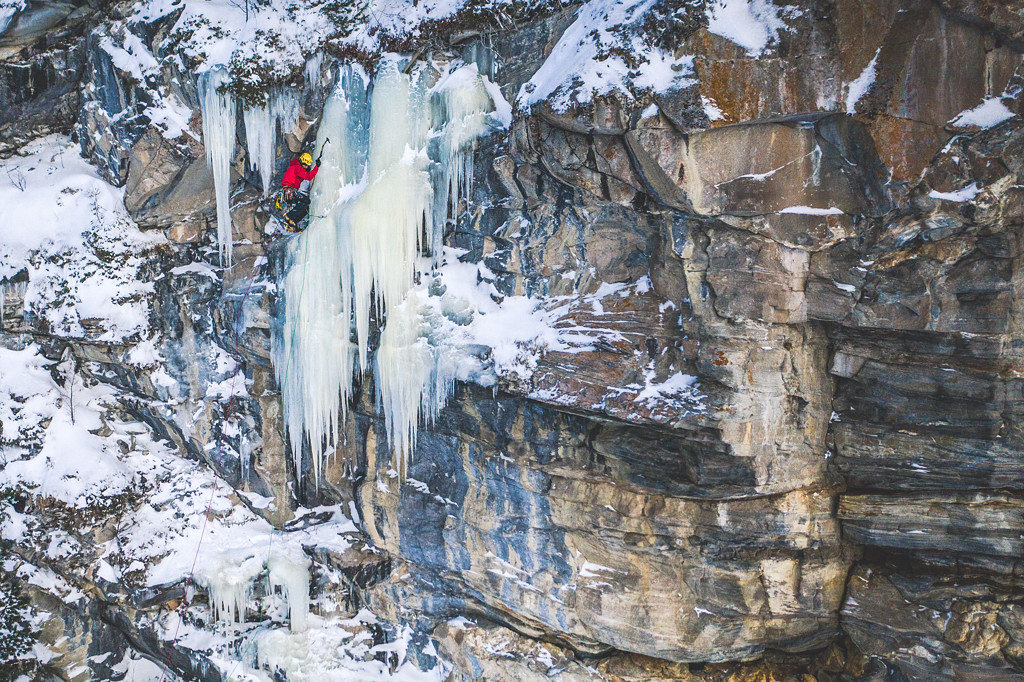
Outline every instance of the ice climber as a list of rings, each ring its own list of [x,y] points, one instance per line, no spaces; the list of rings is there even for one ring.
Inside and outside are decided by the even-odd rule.
[[[307,216],[310,203],[309,188],[319,169],[321,158],[317,159],[315,165],[310,153],[304,152],[297,157],[293,159],[282,178],[281,184],[283,201],[290,207],[284,214],[285,225],[289,231],[298,231],[300,222]]]

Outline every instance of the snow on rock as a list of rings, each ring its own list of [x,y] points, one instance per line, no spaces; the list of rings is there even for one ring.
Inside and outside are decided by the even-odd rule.
[[[867,94],[874,82],[877,74],[877,61],[882,48],[879,47],[872,59],[859,76],[849,84],[845,104],[845,109],[848,114],[856,114],[856,104]]]
[[[828,215],[842,215],[843,211],[836,207],[829,207],[825,208],[805,206],[789,206],[780,210],[779,213],[786,214],[813,215],[817,215],[821,216]]]
[[[126,76],[124,80],[130,83],[135,89],[144,91],[147,104],[142,114],[170,140],[176,140],[186,133],[192,135],[189,124],[192,112],[160,77],[161,63],[140,36],[130,31],[131,26],[122,21],[113,23],[106,29],[108,33],[100,38],[98,45],[108,56],[113,67]],[[115,113],[111,117],[112,122],[126,115],[135,116],[135,111]]]
[[[26,5],[26,0],[0,0],[0,34],[3,34],[9,26],[18,12],[24,9]]]
[[[786,28],[783,16],[798,11],[792,7],[780,8],[768,0],[713,0],[707,4],[708,30],[733,42],[745,49],[750,56],[759,57],[771,43],[776,40],[776,34]]]
[[[615,90],[629,94],[632,87],[656,92],[685,87],[694,83],[693,56],[685,55],[677,58],[624,29],[640,21],[656,5],[655,0],[591,0],[580,8],[576,20],[563,34],[544,63],[518,93],[517,104],[523,110],[547,99],[555,110],[565,111],[572,106],[586,104],[595,97]],[[637,65],[632,69],[621,55],[624,51],[631,54]]]
[[[118,679],[133,681],[138,680],[164,680],[168,682],[176,682],[179,678],[172,673],[166,670],[166,666],[160,665],[129,650],[125,654],[120,661],[112,666],[111,670],[119,675],[124,675]]]
[[[117,45],[111,36],[105,36],[99,40],[99,47],[108,54],[113,65],[120,70],[132,76],[136,81],[144,82],[146,77],[159,73],[159,64],[139,37],[129,32],[125,32],[122,46]]]
[[[199,72],[225,67],[233,62],[257,64],[283,77],[292,69],[305,67],[304,53],[318,49],[337,29],[319,3],[296,0],[269,0],[265,2],[238,2],[226,0],[144,0],[136,3],[132,23],[148,24],[180,11],[177,21],[165,40],[165,45],[180,41],[177,49],[186,56],[200,63]],[[254,83],[258,85],[259,74],[252,72]]]
[[[971,201],[981,192],[982,188],[975,182],[961,189],[949,192],[942,192],[935,190],[930,191],[929,197],[942,200],[960,203]]]
[[[231,487],[204,465],[179,457],[168,442],[156,440],[145,424],[123,420],[121,404],[128,397],[106,384],[66,380],[62,387],[53,377],[62,371],[31,345],[19,351],[0,347],[0,489],[19,491],[44,503],[28,504],[21,510],[4,503],[0,515],[0,538],[31,549],[32,563],[18,556],[3,566],[20,580],[52,595],[60,603],[79,605],[93,597],[85,586],[95,582],[113,587],[105,607],[117,610],[125,590],[145,595],[172,594],[174,585],[192,584],[178,610],[136,609],[135,597],[127,597],[140,626],[175,647],[195,652],[231,679],[265,680],[277,670],[287,671],[290,679],[441,680],[446,672],[439,666],[424,673],[415,666],[409,630],[398,630],[389,643],[377,644],[382,625],[368,610],[348,621],[321,607],[319,615],[310,613],[312,557],[367,550],[354,546],[361,534],[340,506],[297,509],[295,520],[284,530],[277,530],[239,501]],[[150,676],[163,668],[125,657],[113,670]],[[72,534],[43,516],[66,507],[79,531]],[[397,655],[395,671],[372,656],[381,651]],[[258,628],[246,623],[248,612],[261,611]],[[45,660],[55,655],[40,644],[34,657]],[[96,538],[94,543],[80,543],[78,537]]]
[[[714,100],[702,95],[701,99],[704,111],[711,122],[725,120],[725,114]]]
[[[976,127],[984,129],[993,127],[1011,118],[1015,115],[998,96],[985,99],[982,103],[971,109],[963,111],[950,121],[951,125],[958,128]]]
[[[447,401],[456,381],[471,382],[487,387],[496,385],[500,377],[513,377],[524,383],[532,374],[542,353],[549,351],[578,352],[591,348],[608,330],[565,324],[564,319],[572,301],[566,296],[543,300],[524,296],[503,296],[494,285],[495,276],[481,263],[464,263],[459,258],[466,252],[446,247],[439,267],[432,270],[427,259],[421,260],[420,282],[391,314],[381,336],[375,375],[394,448],[404,456],[414,447],[417,422],[432,423]],[[627,285],[606,285],[588,300],[599,305],[599,298],[624,289]]]
[[[123,190],[109,186],[79,154],[77,146],[64,136],[54,135],[37,140],[22,149],[20,155],[0,161],[0,176],[7,179],[0,186],[0,259],[0,284],[25,270],[29,278],[24,301],[26,311],[44,321],[53,336],[86,337],[109,342],[123,341],[147,328],[149,308],[146,297],[152,285],[139,281],[140,252],[159,242],[160,238],[141,234],[123,207]]]
[[[184,134],[191,134],[189,123],[192,115],[192,110],[183,104],[174,93],[168,93],[154,98],[154,103],[147,107],[143,112],[153,125],[159,128],[166,139],[173,140],[180,138]]]
[[[373,645],[366,631],[378,621],[370,611],[362,610],[353,619],[330,621],[311,616],[311,628],[304,632],[292,634],[279,629],[260,632],[254,636],[257,662],[268,670],[280,670],[290,682],[346,682],[357,679],[369,682],[377,680],[393,680],[397,682],[439,682],[447,677],[448,668],[440,665],[422,672],[408,656],[411,642],[411,631],[404,627],[395,642]],[[385,653],[394,653],[397,660],[393,669],[374,656]]]
[[[663,403],[673,404],[677,406],[689,406],[691,412],[703,412],[707,410],[703,402],[705,396],[700,392],[697,377],[677,372],[661,382],[654,381],[655,375],[652,367],[645,374],[645,383],[642,387],[635,385],[626,388],[641,388],[633,401],[644,403],[650,410]]]

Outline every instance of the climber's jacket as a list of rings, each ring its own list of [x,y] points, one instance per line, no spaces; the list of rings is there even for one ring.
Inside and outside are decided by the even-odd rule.
[[[301,164],[298,158],[294,158],[291,162],[284,174],[281,183],[282,188],[286,188],[299,189],[303,181],[312,181],[315,177],[319,169],[319,165],[312,166],[312,168],[308,170]]]

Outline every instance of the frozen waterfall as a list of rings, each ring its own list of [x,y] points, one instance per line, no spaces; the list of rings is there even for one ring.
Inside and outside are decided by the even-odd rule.
[[[401,469],[413,447],[419,419],[432,420],[447,400],[455,379],[442,352],[426,343],[415,297],[410,297],[422,250],[428,250],[438,262],[446,220],[457,213],[459,201],[469,191],[475,140],[488,130],[488,114],[495,106],[475,65],[457,64],[433,84],[433,70],[421,67],[406,75],[394,59],[382,63],[367,97],[368,81],[361,72],[346,66],[325,109],[316,145],[331,137],[314,189],[309,228],[290,243],[287,264],[284,323],[275,334],[275,364],[282,389],[286,426],[297,471],[301,477],[303,445],[308,442],[314,475],[319,476],[322,458],[337,446],[339,413],[343,419],[353,383],[370,365],[371,318],[384,325],[373,369],[378,401],[384,414],[389,442]]]
[[[318,149],[329,135],[333,141],[324,148],[322,167],[312,189],[309,227],[289,243],[283,292],[286,303],[285,324],[274,340],[274,363],[282,393],[285,423],[298,476],[301,482],[303,443],[309,443],[314,473],[317,479],[324,453],[336,447],[339,413],[344,416],[353,381],[354,349],[350,339],[352,300],[352,257],[347,198],[361,191],[365,162],[365,124],[359,114],[366,109],[366,80],[360,71],[346,70],[334,94],[326,101],[318,141]]]

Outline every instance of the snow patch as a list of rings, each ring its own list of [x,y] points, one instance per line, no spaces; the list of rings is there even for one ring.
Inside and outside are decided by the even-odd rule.
[[[859,76],[849,84],[845,103],[846,113],[851,114],[856,114],[856,105],[870,89],[874,82],[877,75],[877,61],[881,50],[880,46],[872,59]]]
[[[985,99],[982,103],[971,109],[963,111],[950,121],[951,126],[960,128],[975,127],[986,129],[993,127],[1011,118],[1015,115],[998,96]]]
[[[0,36],[4,33],[18,13],[24,9],[26,5],[26,0],[0,0]]]
[[[79,338],[89,336],[105,342],[120,342],[144,330],[148,325],[148,295],[153,287],[137,278],[142,250],[159,242],[160,238],[142,234],[131,219],[123,205],[123,191],[107,184],[78,152],[78,146],[65,136],[53,135],[31,142],[16,155],[0,161],[0,224],[6,228],[0,231],[0,284],[26,270],[29,281],[24,293],[24,309],[47,322],[52,335]]]
[[[787,28],[782,16],[783,9],[774,5],[768,0],[712,0],[707,6],[708,31],[725,38],[745,49],[750,56],[759,57],[776,38],[777,33]]]
[[[724,113],[713,99],[702,95],[701,97],[703,108],[705,113],[711,122],[725,120],[725,115]]]
[[[942,192],[935,190],[929,191],[929,197],[942,200],[961,203],[973,200],[981,191],[982,188],[975,182],[961,189],[950,192]]]
[[[780,209],[779,213],[786,214],[815,215],[821,216],[826,215],[841,215],[844,213],[841,208],[833,207],[826,208],[803,206],[791,206]]]
[[[616,90],[628,94],[631,86],[661,92],[690,85],[694,82],[693,57],[687,54],[676,58],[661,49],[648,45],[640,37],[628,37],[622,28],[639,21],[655,4],[655,0],[591,0],[580,8],[575,21],[562,35],[545,62],[521,88],[516,98],[518,107],[525,110],[546,99],[556,111],[565,111],[572,106],[586,104],[595,97]],[[623,50],[630,52],[638,65],[631,69],[624,59],[615,53]]]

